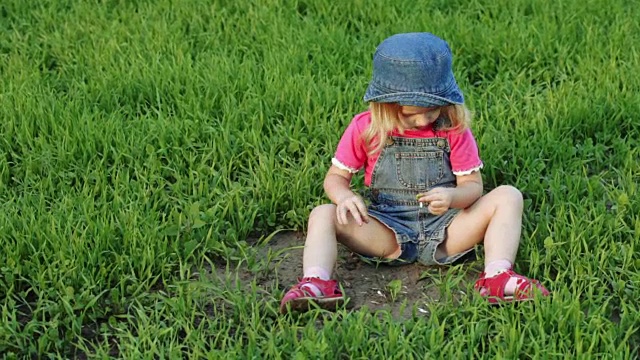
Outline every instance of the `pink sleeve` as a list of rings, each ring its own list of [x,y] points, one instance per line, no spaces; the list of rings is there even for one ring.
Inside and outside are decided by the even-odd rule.
[[[466,129],[461,134],[451,130],[449,138],[451,149],[450,159],[453,173],[456,175],[468,175],[475,171],[478,171],[484,166],[479,156],[478,147],[470,129]]]
[[[364,167],[367,157],[365,147],[361,138],[362,133],[370,121],[370,118],[366,117],[367,113],[356,115],[343,134],[337,146],[336,152],[332,160],[332,164],[344,170],[346,170],[352,173],[356,173]]]

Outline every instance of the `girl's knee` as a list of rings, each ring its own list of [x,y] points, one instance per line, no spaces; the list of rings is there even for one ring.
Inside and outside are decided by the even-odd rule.
[[[316,206],[311,212],[309,216],[309,223],[321,221],[320,222],[330,221],[333,223],[336,216],[336,204],[321,204],[323,205]]]
[[[502,185],[491,191],[497,198],[497,204],[510,204],[513,206],[523,207],[523,196],[521,192],[516,188],[512,186],[508,185]]]

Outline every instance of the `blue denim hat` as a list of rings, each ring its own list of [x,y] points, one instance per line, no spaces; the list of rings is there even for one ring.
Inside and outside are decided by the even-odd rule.
[[[452,54],[447,42],[430,33],[403,33],[394,35],[384,40],[377,48],[373,58],[373,75],[364,97],[365,102],[397,103],[404,106],[432,107],[464,103],[464,97],[455,80],[452,70]]]

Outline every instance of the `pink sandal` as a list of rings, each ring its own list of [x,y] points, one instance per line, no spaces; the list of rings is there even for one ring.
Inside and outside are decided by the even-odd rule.
[[[300,278],[298,284],[294,285],[284,296],[280,305],[280,313],[285,314],[290,309],[292,311],[305,311],[309,309],[311,302],[317,304],[320,308],[328,310],[334,310],[344,303],[344,297],[340,289],[336,280],[324,280],[315,277]],[[321,294],[315,294],[308,284],[314,284],[321,292]],[[288,310],[287,304],[291,305]]]
[[[481,296],[485,297],[491,305],[503,302],[522,301],[532,300],[535,295],[537,289],[542,296],[548,296],[550,292],[536,280],[517,274],[512,269],[508,269],[492,277],[487,278],[484,272],[480,274],[480,278],[475,282],[474,289],[479,292]],[[517,286],[514,295],[505,295],[504,290],[507,283],[513,277],[517,278]]]

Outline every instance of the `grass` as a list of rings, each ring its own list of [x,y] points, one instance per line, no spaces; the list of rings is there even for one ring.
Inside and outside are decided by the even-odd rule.
[[[639,269],[636,251],[640,249],[639,160],[640,66],[640,11],[635,3],[620,0],[514,1],[305,1],[301,0],[229,1],[6,1],[0,4],[0,312],[0,353],[6,358],[174,358],[634,358],[640,350]],[[391,33],[429,30],[448,40],[454,53],[455,72],[475,117],[473,126],[486,167],[483,174],[487,189],[506,183],[522,189],[526,199],[523,238],[516,269],[546,281],[555,295],[548,301],[494,309],[469,296],[455,305],[445,302],[429,303],[427,317],[418,314],[400,322],[388,314],[341,310],[332,315],[317,311],[298,317],[277,315],[277,305],[286,283],[263,290],[252,280],[229,277],[220,285],[200,276],[213,266],[226,263],[250,265],[258,272],[268,271],[268,259],[257,258],[247,238],[286,228],[304,230],[310,208],[325,201],[320,183],[343,128],[365,105],[361,100],[370,72],[370,59],[375,46]]]

